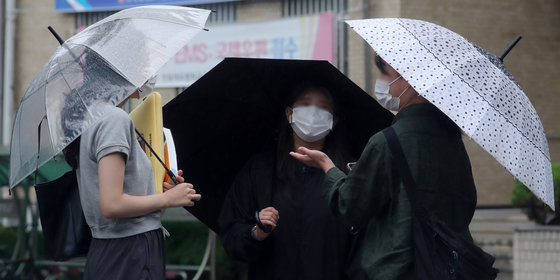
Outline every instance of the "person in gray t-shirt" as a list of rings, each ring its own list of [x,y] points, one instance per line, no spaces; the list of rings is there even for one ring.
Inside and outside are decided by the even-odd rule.
[[[94,108],[103,112],[102,117],[94,123],[76,140],[65,151],[65,156],[70,165],[76,170],[82,206],[86,220],[91,229],[93,238],[88,254],[83,279],[164,279],[165,269],[164,244],[161,226],[161,209],[172,207],[191,206],[202,197],[180,176],[176,177],[182,183],[175,186],[165,182],[165,193],[155,194],[155,184],[151,163],[137,141],[133,123],[126,112],[121,109],[126,100],[117,107],[104,103],[97,104]],[[139,98],[138,90],[128,98]]]

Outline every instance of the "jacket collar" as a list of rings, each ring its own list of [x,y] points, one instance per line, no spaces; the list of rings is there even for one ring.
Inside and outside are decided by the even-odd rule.
[[[437,115],[441,113],[437,107],[430,103],[415,103],[417,104],[412,104],[406,107],[399,111],[393,120],[393,124],[404,118],[412,118],[424,116],[432,116]]]

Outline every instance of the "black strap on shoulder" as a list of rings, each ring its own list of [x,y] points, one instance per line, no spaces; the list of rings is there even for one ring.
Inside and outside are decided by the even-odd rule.
[[[387,127],[383,132],[387,140],[389,148],[395,160],[410,202],[412,207],[417,214],[424,212],[420,210],[420,204],[417,200],[417,194],[416,192],[417,188],[408,164],[407,164],[402,147],[399,140],[393,127]]]

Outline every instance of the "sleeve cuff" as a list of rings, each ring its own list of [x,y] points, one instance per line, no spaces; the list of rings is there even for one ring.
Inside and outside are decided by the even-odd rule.
[[[334,168],[329,169],[325,175],[323,186],[325,193],[328,193],[331,188],[341,179],[346,177],[346,174],[336,167],[332,167]]]
[[[129,149],[127,148],[129,147],[117,145],[119,146],[111,146],[100,149],[97,153],[97,162],[98,162],[104,157],[109,154],[117,152],[121,153],[125,155],[125,162],[127,161],[129,153]]]

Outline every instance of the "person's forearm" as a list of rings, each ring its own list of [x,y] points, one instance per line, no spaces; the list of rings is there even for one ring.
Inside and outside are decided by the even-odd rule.
[[[327,173],[323,182],[324,197],[327,199],[330,210],[334,215],[342,218],[352,225],[363,226],[373,217],[378,215],[383,212],[391,201],[392,195],[394,191],[397,187],[398,181],[394,184],[393,177],[388,173],[386,169],[390,164],[390,154],[381,152],[373,145],[368,144],[364,150],[350,173],[347,175],[342,171],[337,168],[331,168]]]
[[[335,169],[327,174],[323,182],[323,196],[327,201],[331,213],[352,225],[361,225],[366,221],[362,220],[366,217],[360,211],[354,211],[360,206],[361,195],[353,195],[356,188],[346,188],[346,179],[347,177],[341,170]]]
[[[118,218],[125,218],[141,216],[168,207],[168,201],[164,194],[157,194],[145,196],[134,196],[123,193],[122,195],[115,197],[109,201],[100,201],[102,213],[107,219]]]
[[[99,180],[99,201],[102,214],[109,219],[114,218],[135,217],[144,215],[166,207],[168,203],[167,196],[165,193],[145,196],[135,196],[129,195],[123,192],[124,177],[125,171],[125,165],[124,156],[120,153],[112,153],[100,159],[98,164]]]
[[[250,234],[251,224],[235,222],[233,224],[221,231],[220,236],[223,246],[228,255],[234,259],[245,262],[253,262],[257,261],[266,255],[266,253],[270,247],[270,242],[267,238],[262,241],[257,241]]]

